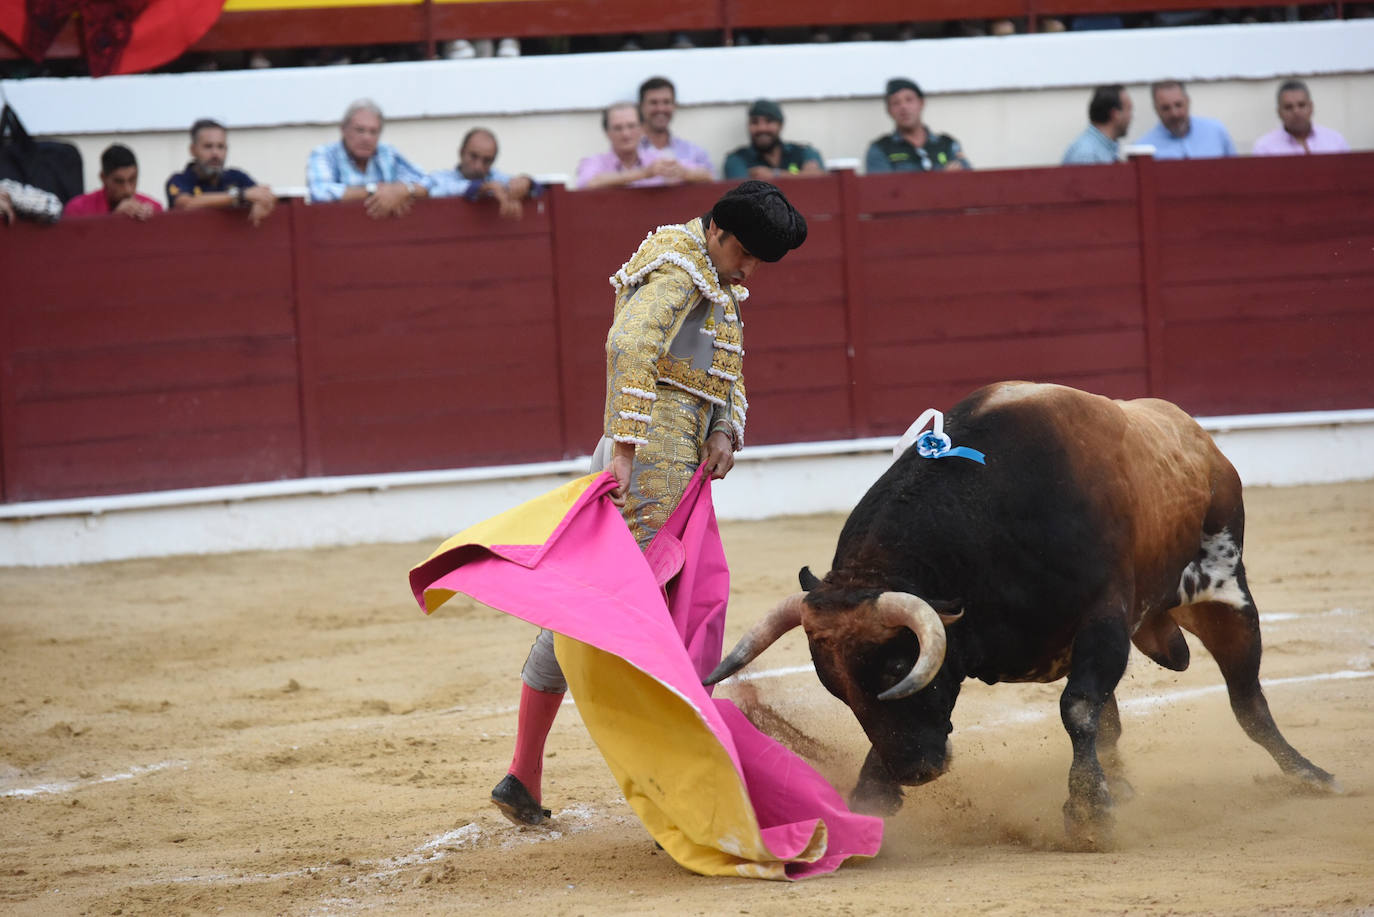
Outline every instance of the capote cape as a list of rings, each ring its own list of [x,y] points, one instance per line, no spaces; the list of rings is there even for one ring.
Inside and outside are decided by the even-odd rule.
[[[712,698],[700,681],[720,659],[729,579],[705,473],[697,472],[675,513],[642,553],[608,495],[616,483],[609,474],[586,476],[455,535],[410,572],[410,585],[420,607],[429,614],[458,592],[556,633],[556,652],[583,720],[631,806],[657,842],[683,867],[705,875],[798,878],[833,871],[849,856],[875,856],[883,838],[881,819],[851,813],[836,790],[807,763],[754,728],[732,701]]]

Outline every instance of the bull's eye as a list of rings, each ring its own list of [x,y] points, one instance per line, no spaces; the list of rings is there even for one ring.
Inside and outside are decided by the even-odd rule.
[[[879,691],[884,691],[900,682],[910,671],[915,660],[907,657],[903,654],[889,655],[882,664],[879,679]]]

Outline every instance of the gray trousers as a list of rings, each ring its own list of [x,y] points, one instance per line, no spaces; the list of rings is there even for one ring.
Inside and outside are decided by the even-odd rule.
[[[521,672],[522,681],[532,689],[548,693],[566,693],[567,684],[555,655],[553,632],[542,628],[531,648]],[[597,473],[608,468],[613,452],[614,444],[609,438],[602,436],[591,458],[590,473]]]

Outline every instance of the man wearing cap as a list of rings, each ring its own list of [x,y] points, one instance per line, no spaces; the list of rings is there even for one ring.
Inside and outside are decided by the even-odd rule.
[[[886,106],[895,128],[892,133],[879,137],[870,144],[865,159],[867,173],[952,170],[972,168],[958,141],[950,135],[937,133],[929,129],[923,122],[924,94],[916,83],[908,78],[892,78],[886,85]]]
[[[750,143],[731,152],[724,161],[723,173],[726,179],[756,178],[766,180],[778,175],[817,175],[825,172],[821,153],[809,144],[783,142],[779,136],[784,118],[780,106],[772,100],[758,99],[748,109],[747,129],[750,136]]]
[[[761,261],[775,262],[806,240],[806,222],[775,185],[748,180],[723,196],[704,216],[654,230],[610,280],[616,292],[613,322],[606,341],[607,377],[603,435],[593,459],[593,470],[609,470],[618,484],[612,496],[641,548],[646,547],[674,510],[699,466],[704,465],[713,479],[723,478],[732,469],[734,452],[742,447],[748,404],[742,375],[743,347],[739,305],[749,294],[744,285]],[[553,651],[552,632],[541,631],[524,666],[514,757],[507,775],[492,791],[492,801],[516,824],[539,824],[550,816],[541,806],[543,748],[567,687]]]

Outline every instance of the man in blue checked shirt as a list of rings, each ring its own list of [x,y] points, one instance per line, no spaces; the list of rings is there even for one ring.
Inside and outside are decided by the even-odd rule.
[[[1132,101],[1123,85],[1113,84],[1095,88],[1088,110],[1090,124],[1069,146],[1062,159],[1062,164],[1116,163],[1120,157],[1119,143],[1129,130],[1133,111]]]
[[[528,175],[511,175],[495,168],[494,163],[498,153],[498,145],[494,134],[486,128],[474,127],[465,134],[458,152],[459,160],[455,169],[431,172],[427,179],[430,197],[461,197],[474,201],[487,198],[496,200],[501,217],[518,220],[523,214],[523,200],[540,195],[542,188]]]
[[[311,202],[362,200],[369,216],[376,218],[407,215],[415,199],[428,196],[428,183],[424,174],[391,146],[379,142],[384,118],[378,106],[369,99],[354,101],[346,110],[342,123],[340,141],[316,147],[310,154],[307,170],[308,197]]]

